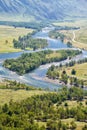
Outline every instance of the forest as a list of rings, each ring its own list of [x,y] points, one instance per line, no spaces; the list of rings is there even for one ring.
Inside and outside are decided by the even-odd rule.
[[[8,105],[7,103],[0,107],[0,130],[67,130],[72,129],[70,130],[75,130],[77,127],[76,121],[79,122],[84,122],[85,124],[82,129],[82,130],[86,130],[87,128],[86,122],[87,120],[87,103],[86,99],[87,95],[87,91],[84,91],[83,89],[76,87],[72,87],[68,89],[67,87],[63,87],[57,92],[50,92],[46,94],[38,95],[30,97],[20,102],[15,102],[11,100]],[[77,106],[69,106],[69,101],[74,102],[76,102]],[[72,117],[72,121],[69,123],[64,123],[63,120],[71,119]],[[84,105],[83,103],[84,101]],[[42,122],[42,126],[41,124]]]
[[[81,51],[77,50],[62,50],[56,51],[48,50],[44,50],[46,51],[42,51],[31,53],[23,53],[19,58],[15,59],[6,59],[3,64],[4,67],[9,69],[10,70],[15,72],[20,75],[24,75],[22,74],[28,73],[33,70],[37,68],[41,65],[43,65],[47,63],[56,62],[60,62],[58,61],[66,60],[69,56],[71,59],[71,57],[81,54]]]

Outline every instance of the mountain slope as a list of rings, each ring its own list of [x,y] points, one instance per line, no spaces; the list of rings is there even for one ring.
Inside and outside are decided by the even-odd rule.
[[[3,20],[15,20],[17,19],[25,21],[26,20],[35,20],[33,19],[41,20],[50,19],[48,20],[61,19],[59,20],[69,17],[69,18],[74,17],[87,17],[87,0],[0,0],[0,19]]]

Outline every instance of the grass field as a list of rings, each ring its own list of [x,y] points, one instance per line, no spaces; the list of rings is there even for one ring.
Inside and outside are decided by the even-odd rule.
[[[82,63],[84,64],[76,64],[75,66],[67,68],[66,70],[69,75],[71,75],[71,70],[74,68],[76,71],[76,77],[80,79],[86,80],[87,82],[87,63]]]
[[[65,108],[64,104],[65,106],[65,103],[67,103],[69,108],[72,108],[73,106],[77,107],[80,103],[84,106],[86,107],[86,99],[83,100],[79,102],[78,102],[74,100],[70,101],[68,100],[62,103],[63,108],[64,106]]]
[[[44,91],[36,90],[25,91],[27,90],[17,90],[17,91],[6,89],[0,89],[0,105],[2,105],[6,103],[9,103],[10,100],[17,101],[18,102],[32,96],[37,95],[41,95],[48,92]]]
[[[65,22],[67,21],[59,22],[54,22],[53,25],[58,26],[63,26],[76,27],[74,26],[79,27],[81,27],[82,28],[86,26],[87,26],[87,19],[85,20],[81,20],[73,21]]]
[[[78,122],[74,120],[76,119],[70,118],[66,119],[62,119],[61,121],[65,124],[69,124],[73,121],[75,121],[76,125],[76,129],[74,130],[82,130],[82,129],[86,124],[87,126],[87,123],[83,122]],[[46,122],[37,122],[41,128],[41,126],[44,126],[46,127]],[[70,129],[69,128],[69,130],[70,130]]]
[[[12,42],[14,38],[17,39],[18,39],[19,36],[22,36],[27,34],[28,33],[32,33],[33,30],[31,29],[20,28],[16,28],[9,26],[0,26],[0,53],[9,52],[13,52],[22,51],[19,49],[14,49],[13,46]]]
[[[76,36],[75,40],[81,43],[83,43],[87,44],[87,26],[86,28],[82,28],[82,29],[76,31]]]
[[[64,41],[66,44],[69,40],[71,42],[73,46],[78,48],[85,49],[87,50],[87,28],[84,29],[85,28],[83,28],[79,30],[75,30],[74,33],[75,33],[75,37],[73,40],[74,35],[73,37],[73,30],[66,31],[66,30],[61,31],[59,32],[63,33],[66,37]]]
[[[60,52],[59,53],[54,51],[52,54],[48,54],[46,57],[47,59],[51,58],[60,57],[62,56]]]
[[[72,76],[71,73],[72,69],[75,69],[76,71],[76,75],[74,76],[81,80],[83,80],[85,85],[87,85],[87,63],[82,63],[84,64],[76,64],[75,66],[71,67],[66,67],[68,68],[63,67],[62,70],[59,70],[61,74],[64,69],[68,75],[71,76]]]
[[[68,119],[63,119],[62,122],[66,124],[68,124],[66,123],[70,124],[70,122],[75,121],[77,128],[74,130],[82,130],[82,128],[85,127],[83,126],[87,124],[87,123],[83,122],[78,122],[74,120],[76,119],[70,118]]]
[[[58,22],[52,23],[56,26],[63,26],[76,27],[80,27],[80,29],[79,30],[75,30],[74,33],[75,31],[75,38],[73,39],[73,30],[69,30],[67,31],[68,30],[59,31],[61,32],[65,35],[66,35],[67,38],[65,39],[65,43],[67,43],[67,41],[71,41],[73,45],[74,46],[78,48],[85,49],[87,50],[87,20],[77,20],[79,21],[67,22]]]

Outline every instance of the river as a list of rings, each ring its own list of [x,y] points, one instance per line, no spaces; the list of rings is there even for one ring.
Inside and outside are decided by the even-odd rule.
[[[25,83],[32,86],[41,88],[46,89],[52,89],[50,90],[56,89],[56,90],[62,86],[57,84],[56,84],[45,81],[44,77],[45,77],[47,70],[52,64],[57,65],[61,64],[59,63],[66,64],[64,63],[69,62],[71,61],[67,59],[67,60],[60,62],[56,63],[52,63],[44,65],[41,66],[32,72],[24,75],[22,76],[17,75],[15,72],[10,71],[2,66],[4,60],[7,59],[11,58],[15,58],[19,57],[22,53],[27,53],[25,52],[29,53],[34,51],[24,51],[22,52],[8,53],[4,53],[0,54],[0,79],[5,79],[14,80],[18,81],[22,83]],[[40,38],[47,39],[48,43],[48,47],[44,49],[60,50],[61,49],[68,49],[67,45],[62,42],[59,40],[57,40],[49,38],[48,33],[51,30],[49,29],[43,29],[43,30],[37,33],[32,37],[35,38]],[[86,57],[87,57],[87,51],[82,51],[82,55],[81,53],[80,55],[73,58],[70,60],[77,60],[82,59]],[[71,49],[75,49],[77,48],[73,48]],[[40,51],[39,49],[38,51]]]

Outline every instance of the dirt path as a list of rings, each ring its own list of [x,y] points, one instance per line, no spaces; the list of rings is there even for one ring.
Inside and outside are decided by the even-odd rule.
[[[76,36],[75,31],[73,31],[73,36],[72,41],[80,44],[85,44],[80,42],[79,42],[75,40]]]
[[[73,31],[73,36],[72,41],[75,42],[76,42],[75,39],[76,38],[75,31]]]
[[[81,42],[75,40],[76,36],[75,31],[72,32],[73,36],[72,41],[74,46],[81,49],[86,49],[87,51],[87,45],[85,43],[81,43]]]

